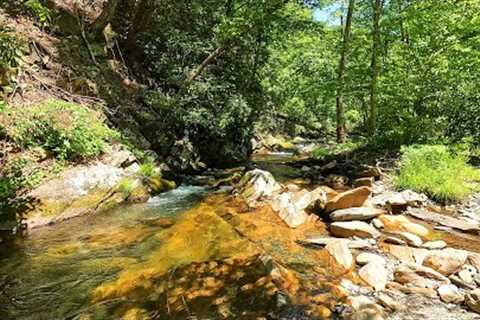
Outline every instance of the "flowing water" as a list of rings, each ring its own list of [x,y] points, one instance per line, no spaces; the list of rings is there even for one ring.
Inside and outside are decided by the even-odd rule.
[[[334,274],[336,270],[330,270],[331,261],[323,251],[308,250],[296,244],[309,230],[292,230],[285,226],[271,209],[263,208],[252,211],[225,193],[212,193],[201,187],[182,186],[177,189],[153,198],[147,203],[121,207],[105,213],[77,218],[56,225],[35,230],[25,237],[8,246],[0,247],[0,320],[121,319],[130,320],[167,319],[310,319],[298,305],[313,304],[306,297],[316,295],[319,304],[334,305],[337,301],[333,283],[323,275]],[[280,282],[275,280],[264,253],[288,267],[310,284],[313,291],[300,293],[300,284],[296,277],[286,273]],[[257,165],[278,170],[277,180],[285,181],[302,175],[280,164],[286,156],[281,155],[275,159],[257,159]],[[330,319],[330,311],[318,305],[314,311]],[[300,298],[295,303],[290,299],[289,292]]]

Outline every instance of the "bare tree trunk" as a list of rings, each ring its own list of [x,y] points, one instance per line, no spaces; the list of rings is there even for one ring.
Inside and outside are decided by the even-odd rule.
[[[351,35],[352,21],[355,3],[355,0],[349,0],[348,10],[346,19],[345,28],[343,32],[343,41],[340,60],[338,68],[337,81],[336,111],[337,129],[336,127],[337,138],[337,142],[340,143],[345,142],[346,136],[345,120],[343,99],[345,83],[345,72],[347,61],[347,55],[349,50],[351,39]]]
[[[106,26],[112,21],[115,16],[115,14],[118,4],[120,0],[109,0],[101,13],[98,17],[93,23],[90,27],[91,30],[95,36],[97,36],[101,35]]]
[[[371,70],[370,102],[369,114],[368,129],[369,136],[373,136],[375,134],[376,128],[378,90],[378,79],[379,71],[378,60],[378,56],[380,44],[380,29],[379,22],[382,10],[383,4],[381,0],[372,0],[373,17],[372,34],[373,41],[372,47]]]
[[[199,66],[195,68],[189,76],[188,79],[190,81],[194,81],[202,72],[206,67],[225,51],[225,46],[220,46],[222,47],[219,47],[208,56]]]

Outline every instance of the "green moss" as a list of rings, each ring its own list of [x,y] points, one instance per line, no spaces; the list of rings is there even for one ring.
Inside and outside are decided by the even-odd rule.
[[[445,146],[439,145],[416,145],[402,148],[402,153],[400,169],[395,181],[396,187],[402,189],[411,189],[419,192],[423,192],[441,201],[456,201],[464,199],[478,189],[478,183],[480,180],[480,171],[467,164],[468,158],[465,153],[453,152]]]

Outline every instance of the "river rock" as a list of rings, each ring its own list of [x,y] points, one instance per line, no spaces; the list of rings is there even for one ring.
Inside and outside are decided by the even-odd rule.
[[[413,207],[417,207],[422,205],[429,200],[425,195],[414,192],[410,190],[406,190],[402,192],[389,191],[378,195],[372,198],[372,204],[376,206],[388,208],[391,212],[398,213],[405,210],[410,206]]]
[[[385,264],[374,261],[367,264],[361,268],[358,272],[360,278],[377,291],[384,289],[387,283],[388,279],[388,272],[385,267]]]
[[[480,272],[480,254],[476,253],[470,253],[468,257],[468,262],[478,271],[476,272]]]
[[[298,203],[299,207],[297,207],[294,201],[294,194],[290,192],[286,192],[276,197],[272,202],[272,207],[278,214],[281,219],[291,228],[295,228],[303,224],[307,220],[308,216],[304,209],[305,208],[301,208],[302,204],[305,200],[302,196],[297,196],[300,198]],[[308,198],[309,197],[306,193],[303,197],[304,198]]]
[[[468,307],[473,311],[477,313],[480,313],[480,289],[476,289],[474,290],[473,290],[466,295],[465,300]]]
[[[423,243],[422,239],[416,235],[408,232],[401,232],[397,234],[400,238],[404,240],[408,245],[416,247],[421,247]]]
[[[423,265],[431,268],[437,271],[446,276],[453,274],[460,270],[462,266],[466,263],[469,254],[465,251],[451,248],[447,248],[441,250],[431,251],[425,259]]]
[[[385,213],[385,210],[368,207],[356,207],[352,208],[337,210],[331,213],[330,216],[331,220],[336,221],[341,221],[362,220],[369,220]]]
[[[306,209],[312,205],[319,205],[319,203],[325,203],[326,199],[326,196],[324,192],[320,190],[316,190],[309,192],[306,190],[301,190],[296,192],[287,192],[275,197],[271,203],[273,210],[277,212],[281,219],[291,228],[295,228],[301,225],[307,221],[309,215],[307,214]]]
[[[464,297],[462,293],[460,291],[455,285],[450,285],[446,284],[440,286],[437,291],[442,301],[446,303],[460,303],[464,301]]]
[[[303,240],[297,241],[301,244],[306,245],[327,246],[330,242],[335,241],[342,241],[347,245],[349,249],[367,249],[372,247],[372,244],[366,239],[348,239],[328,237],[321,237],[313,236],[307,238]]]
[[[374,183],[375,179],[374,177],[366,177],[362,178],[355,179],[353,183],[354,187],[360,187],[364,186],[372,188]]]
[[[399,303],[399,298],[398,296],[402,293],[395,292],[392,290],[386,290],[379,292],[377,295],[377,300],[380,304],[381,305],[388,309],[392,311],[399,311],[403,310],[407,307],[400,302]]]
[[[332,241],[327,244],[325,248],[338,264],[342,266],[346,270],[350,270],[353,265],[353,257],[348,246],[345,241],[337,240],[336,241]]]
[[[386,265],[386,261],[385,258],[379,255],[367,252],[361,252],[356,258],[356,262],[360,265],[366,265],[370,263],[375,263],[383,265]]]
[[[89,214],[99,211],[102,207],[102,205],[115,195],[116,187],[122,179],[128,177],[136,171],[129,168],[125,169],[101,162],[97,162],[92,164],[76,166],[65,170],[57,177],[43,183],[28,194],[28,197],[36,200],[36,204],[33,210],[29,212],[26,217],[25,222],[29,228],[34,228],[66,220],[80,215]],[[122,160],[114,163],[122,164]],[[111,202],[119,203],[116,200]]]
[[[474,278],[477,273],[477,271],[473,266],[469,265],[464,265],[460,271],[458,273],[459,278],[464,282],[471,285],[474,284],[475,284]]]
[[[376,320],[385,320],[382,308],[369,298],[364,296],[355,296],[348,298],[348,302],[351,307],[351,309],[348,313],[342,314],[342,319],[361,320],[361,319]]]
[[[360,187],[341,193],[337,195],[327,202],[325,209],[326,212],[331,212],[337,210],[345,209],[355,207],[361,207],[366,201],[372,192],[371,188],[365,187]]]
[[[380,219],[375,218],[375,219],[372,220],[372,222],[373,226],[377,228],[378,229],[384,229],[385,225],[384,227],[383,221],[382,223]]]
[[[281,188],[280,184],[277,183],[273,176],[270,172],[264,171],[259,169],[255,169],[246,173],[243,177],[239,183],[237,187],[240,193],[245,199],[249,205],[255,205],[259,201],[264,198],[271,197],[274,193],[279,191]]]
[[[431,250],[435,250],[442,249],[446,248],[447,245],[445,241],[441,240],[437,240],[439,241],[430,241],[426,242],[421,246],[424,248]]]
[[[437,288],[443,284],[450,284],[450,280],[441,274],[430,268],[414,264],[409,263],[405,263],[397,267],[394,273],[394,279],[399,283],[404,284],[408,284],[412,286],[426,288]]]
[[[418,236],[423,237],[427,237],[429,234],[429,229],[426,227],[420,224],[412,222],[406,217],[402,215],[382,215],[378,218],[384,223],[386,231],[395,232],[403,232],[401,231],[412,233]]]
[[[380,233],[373,227],[366,223],[362,221],[351,221],[347,222],[335,222],[330,225],[330,231],[333,236],[348,238],[348,237],[371,238],[376,238],[380,236]]]

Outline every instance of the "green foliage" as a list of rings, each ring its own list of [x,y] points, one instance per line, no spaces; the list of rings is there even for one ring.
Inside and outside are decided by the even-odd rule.
[[[31,14],[35,17],[42,26],[45,26],[51,23],[51,19],[52,15],[51,10],[46,6],[39,0],[25,0],[24,5],[30,13]]]
[[[446,201],[450,200],[455,201],[464,199],[478,188],[477,184],[480,180],[480,172],[472,167],[467,162],[468,158],[464,152],[453,151],[442,145],[416,145],[402,148],[402,153],[400,169],[395,181],[396,188],[405,189],[411,189],[415,191],[426,193],[439,200]]]
[[[126,197],[130,195],[134,189],[135,188],[135,184],[133,180],[129,178],[124,178],[120,180],[120,181],[117,188],[118,192],[120,192]]]
[[[312,157],[316,159],[321,159],[325,158],[329,156],[334,156],[339,155],[344,153],[348,153],[360,148],[365,145],[365,140],[357,140],[355,141],[349,141],[344,143],[338,144],[331,144],[327,146],[317,147],[312,153]]]
[[[41,168],[37,166],[34,160],[27,156],[22,156],[7,163],[3,169],[2,167],[0,178],[0,202],[5,202],[15,196],[17,191],[26,188],[33,188],[39,184],[45,176],[45,171]]]
[[[0,83],[1,81],[1,74],[5,72],[10,68],[18,67],[21,57],[23,53],[23,45],[15,36],[12,29],[9,28],[2,25],[0,25]]]
[[[305,125],[312,128],[321,124],[323,128],[330,128],[335,115],[335,83],[337,59],[336,46],[339,37],[335,29],[326,29],[324,25],[313,20],[313,11],[298,4],[290,3],[280,14],[273,27],[271,38],[269,42],[269,57],[261,72],[263,89],[274,109],[272,117],[276,118],[279,113],[287,123],[275,121],[271,125],[287,133],[294,135],[301,133],[295,125]]]
[[[91,158],[97,156],[104,150],[107,141],[118,137],[117,133],[105,126],[99,113],[76,104],[52,100],[39,105],[20,107],[6,107],[0,115],[0,129],[6,132],[7,137],[19,147],[24,148],[35,146],[40,146],[47,150],[52,151],[58,158],[71,160]]]
[[[158,173],[154,164],[155,163],[150,162],[146,162],[142,164],[141,164],[138,172],[140,176],[144,179],[149,179],[158,176]]]

